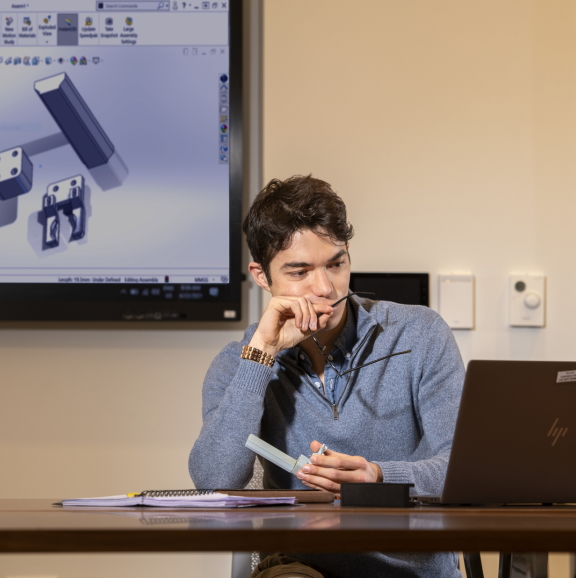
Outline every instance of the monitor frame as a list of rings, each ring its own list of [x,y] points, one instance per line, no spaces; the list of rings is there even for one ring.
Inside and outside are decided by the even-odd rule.
[[[419,305],[423,305],[429,307],[429,273],[400,273],[378,272],[352,272],[350,280],[350,291],[361,290],[354,287],[354,281],[364,279],[399,279],[411,279],[420,281],[420,301]]]
[[[129,298],[118,298],[118,285],[74,285],[47,283],[0,283],[0,321],[121,321],[125,322],[154,321],[186,322],[195,321],[221,321],[236,322],[242,319],[242,275],[241,271],[242,255],[241,234],[244,154],[243,149],[243,22],[244,0],[229,0],[229,27],[230,39],[229,58],[230,96],[229,227],[229,255],[230,271],[226,298],[217,299],[160,301],[156,299],[134,301]],[[93,297],[95,292],[100,292],[98,298]]]

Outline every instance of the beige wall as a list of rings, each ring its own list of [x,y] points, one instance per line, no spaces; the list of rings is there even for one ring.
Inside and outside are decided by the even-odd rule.
[[[572,305],[576,276],[574,261],[576,198],[576,61],[576,5],[569,0],[487,0],[479,3],[456,0],[368,0],[356,3],[328,0],[271,0],[265,4],[265,178],[311,173],[332,183],[345,200],[357,232],[350,249],[356,271],[426,271],[431,273],[431,305],[437,307],[437,273],[468,270],[477,277],[477,330],[456,332],[464,358],[567,359],[576,356],[572,330],[576,325],[576,308]],[[542,272],[548,276],[548,323],[546,329],[511,329],[507,327],[507,277],[510,272]]]
[[[458,0],[265,0],[264,177],[311,173],[332,183],[345,200],[357,232],[352,245],[353,264],[356,271],[429,271],[432,275],[432,306],[436,307],[436,274],[469,269],[477,280],[477,329],[455,333],[464,358],[571,359],[576,355],[572,329],[576,324],[576,309],[572,304],[576,273],[573,263],[576,172],[574,157],[576,150],[576,6],[569,0],[487,0],[475,3]],[[0,410],[0,497],[51,497],[95,494],[189,485],[186,457],[200,427],[201,380],[210,360],[225,343],[240,336],[242,328],[120,329],[108,326],[86,327],[0,325],[0,358],[3,380]],[[171,556],[0,556],[0,577],[36,574],[86,578],[98,575],[116,576],[197,575],[210,565],[212,577],[229,576],[229,555]],[[509,271],[536,271],[548,275],[548,321],[546,329],[508,329],[505,291]],[[252,318],[258,313],[255,292],[250,293]],[[568,576],[564,557],[555,576]]]

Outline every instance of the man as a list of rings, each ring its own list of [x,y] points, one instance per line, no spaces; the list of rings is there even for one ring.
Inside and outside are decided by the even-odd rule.
[[[230,343],[214,360],[205,379],[203,394],[203,428],[190,456],[189,469],[196,488],[244,487],[252,475],[254,454],[243,446],[251,432],[292,456],[318,449],[323,442],[330,448],[323,456],[317,456],[295,476],[264,460],[264,488],[317,488],[339,493],[340,482],[413,482],[416,494],[440,494],[444,481],[464,375],[463,365],[452,334],[441,318],[429,308],[372,301],[353,296],[331,306],[348,294],[350,274],[349,242],[354,231],[347,221],[345,205],[326,182],[310,177],[295,176],[284,181],[272,180],[256,198],[245,221],[244,230],[253,259],[248,268],[255,282],[273,296],[259,323],[248,328],[241,343]],[[328,577],[460,576],[454,554],[372,554],[290,554]],[[372,364],[386,355],[406,352]]]

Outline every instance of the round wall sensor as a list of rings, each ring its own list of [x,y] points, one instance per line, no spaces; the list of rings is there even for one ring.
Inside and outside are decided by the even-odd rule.
[[[538,293],[533,291],[528,291],[524,297],[524,302],[526,306],[532,309],[537,308],[541,303],[541,298]]]

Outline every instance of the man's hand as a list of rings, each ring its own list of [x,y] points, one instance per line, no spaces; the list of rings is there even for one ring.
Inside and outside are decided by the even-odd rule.
[[[359,456],[350,456],[327,449],[324,455],[311,456],[312,464],[305,465],[301,471],[297,472],[297,477],[306,485],[312,488],[329,491],[336,494],[340,494],[340,482],[383,482],[382,472],[379,466]],[[317,441],[313,441],[310,445],[312,452],[318,451],[322,445]]]
[[[280,351],[294,346],[310,336],[311,331],[315,332],[324,329],[334,311],[327,300],[317,303],[313,303],[305,297],[288,297],[278,296],[272,298],[260,321],[257,329],[249,345],[265,352],[275,357]],[[324,314],[319,318],[317,317],[320,313]]]

